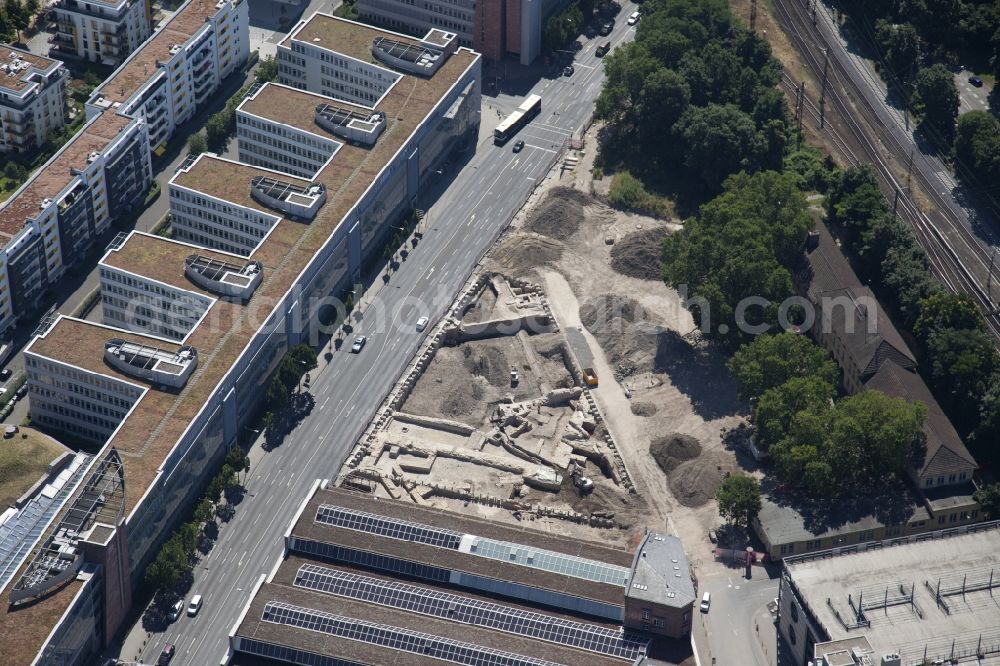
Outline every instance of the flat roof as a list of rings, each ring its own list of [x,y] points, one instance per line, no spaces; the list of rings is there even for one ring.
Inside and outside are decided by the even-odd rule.
[[[431,596],[445,594],[466,598],[474,604],[490,604],[515,613],[534,613],[553,623],[566,621],[589,626],[600,632],[620,630],[620,625],[591,622],[576,616],[515,604],[459,589],[436,585],[422,581],[410,582],[294,555],[282,562],[271,580],[259,589],[237,631],[238,635],[364,663],[404,663],[416,666],[433,666],[442,663],[439,659],[358,640],[354,640],[263,620],[264,607],[270,603],[282,603],[319,612],[392,627],[483,647],[493,650],[517,654],[560,664],[585,663],[589,666],[619,666],[630,661],[604,654],[526,635],[441,617],[387,603],[322,592],[295,584],[300,567],[310,566],[340,574],[361,576],[373,583],[403,584],[412,593]]]
[[[957,653],[967,648],[970,640],[973,650],[981,634],[984,645],[996,645],[1000,634],[1000,594],[983,590],[943,596],[950,612],[938,606],[932,589],[950,593],[961,589],[962,581],[984,583],[1000,563],[1000,530],[995,526],[978,532],[937,539],[929,539],[870,551],[785,563],[787,575],[803,601],[834,641],[862,634],[867,637],[876,654],[900,651],[904,663],[915,663],[923,658],[925,644],[929,645],[927,656],[932,659],[939,658],[935,646],[947,652],[955,639]],[[854,618],[848,595],[857,604],[860,595],[870,627],[846,630],[833,609],[849,622]],[[900,586],[908,593],[913,585],[913,608],[907,603],[881,608],[883,600],[901,596]]]
[[[116,250],[109,250],[101,260],[102,264],[123,270],[185,290],[201,294],[214,299],[218,299],[218,295],[202,288],[185,276],[185,259],[193,254],[230,264],[246,265],[247,259],[241,256],[230,255],[194,245],[136,231],[129,234],[124,243]],[[239,303],[233,303],[235,307],[239,308]],[[215,306],[222,307],[218,302]]]
[[[86,169],[88,156],[95,151],[102,151],[119,137],[132,120],[116,113],[104,113],[91,121],[69,142],[57,154],[49,164],[36,172],[19,193],[7,201],[0,209],[0,237],[13,238],[24,226],[27,219],[37,217],[45,199],[55,199],[59,194],[75,177],[72,173],[73,169]]]
[[[291,126],[343,144],[343,139],[332,134],[315,122],[315,110],[318,105],[329,104],[358,112],[369,117],[373,111],[369,108],[333,99],[329,97],[300,90],[280,84],[264,85],[253,97],[247,98],[241,106],[240,110],[271,121]]]
[[[21,60],[31,66],[22,70],[9,73],[0,73],[0,88],[21,92],[32,83],[26,78],[33,73],[33,68],[38,70],[47,71],[54,65],[62,64],[60,61],[36,55],[8,44],[0,44],[0,66],[10,66]]]
[[[623,584],[605,583],[518,562],[482,556],[478,554],[380,535],[315,521],[320,505],[331,505],[460,533],[524,546],[525,551],[546,550],[617,567],[631,568],[633,554],[592,542],[558,536],[523,527],[496,523],[465,515],[408,503],[381,500],[353,491],[333,488],[319,491],[310,499],[292,530],[293,536],[385,555],[410,561],[517,583],[619,606],[624,605],[625,589]]]
[[[166,62],[173,56],[170,52],[171,46],[177,44],[182,45],[202,28],[208,18],[215,15],[219,10],[214,0],[190,0],[159,30],[139,49],[134,52],[108,79],[93,92],[92,96],[103,95],[105,99],[111,102],[123,102],[132,97],[157,71],[157,61]]]
[[[315,46],[325,48],[386,69],[392,68],[377,59],[372,55],[372,46],[375,39],[380,37],[415,46],[421,46],[420,40],[412,37],[384,30],[365,24],[356,23],[327,14],[315,14],[290,32],[288,36],[279,43],[283,46],[290,46],[291,42],[296,40],[310,43]]]

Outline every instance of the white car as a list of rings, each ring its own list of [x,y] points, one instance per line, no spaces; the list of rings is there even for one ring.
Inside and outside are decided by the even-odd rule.
[[[700,605],[700,611],[703,613],[708,613],[711,605],[711,595],[709,592],[705,592],[702,598]]]
[[[356,354],[361,352],[361,351],[365,345],[367,340],[366,336],[358,336],[355,340],[351,348],[351,352]]]
[[[640,18],[640,11],[635,11],[628,17],[627,21],[627,25],[631,26],[636,24]]]
[[[185,600],[181,599],[171,606],[170,610],[168,614],[169,620],[172,622],[176,621],[184,611],[184,601]]]
[[[203,604],[203,599],[201,595],[195,595],[191,600],[188,606],[187,611],[187,615],[191,617],[197,615]]]
[[[424,331],[430,319],[426,316],[422,316],[417,320],[416,325],[416,331],[420,332]]]

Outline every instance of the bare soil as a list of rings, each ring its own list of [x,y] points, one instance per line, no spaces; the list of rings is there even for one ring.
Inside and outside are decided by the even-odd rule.
[[[530,214],[525,228],[539,234],[562,241],[568,240],[577,232],[584,216],[584,206],[594,203],[593,198],[583,192],[564,186],[559,186],[549,189],[545,196]]]
[[[697,458],[702,452],[701,444],[692,436],[680,433],[674,433],[670,435],[655,438],[650,442],[649,449],[650,454],[665,473],[671,473],[683,462]]]
[[[658,409],[655,403],[649,402],[640,402],[631,402],[631,410],[633,414],[637,416],[648,417],[653,416],[657,413]]]
[[[614,244],[611,250],[611,267],[617,272],[623,275],[644,280],[657,281],[662,280],[661,270],[662,242],[669,235],[669,231],[664,225],[632,233]]]

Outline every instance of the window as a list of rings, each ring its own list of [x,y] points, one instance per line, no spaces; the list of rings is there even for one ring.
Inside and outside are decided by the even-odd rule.
[[[650,609],[648,608],[643,608],[642,611],[642,620],[645,622],[649,622],[651,616]]]

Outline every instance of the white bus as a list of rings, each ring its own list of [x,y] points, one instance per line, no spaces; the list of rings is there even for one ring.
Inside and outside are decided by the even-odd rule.
[[[531,95],[525,99],[521,105],[498,125],[494,132],[494,141],[496,145],[501,145],[520,130],[521,128],[533,119],[541,110],[541,97],[538,95]]]

